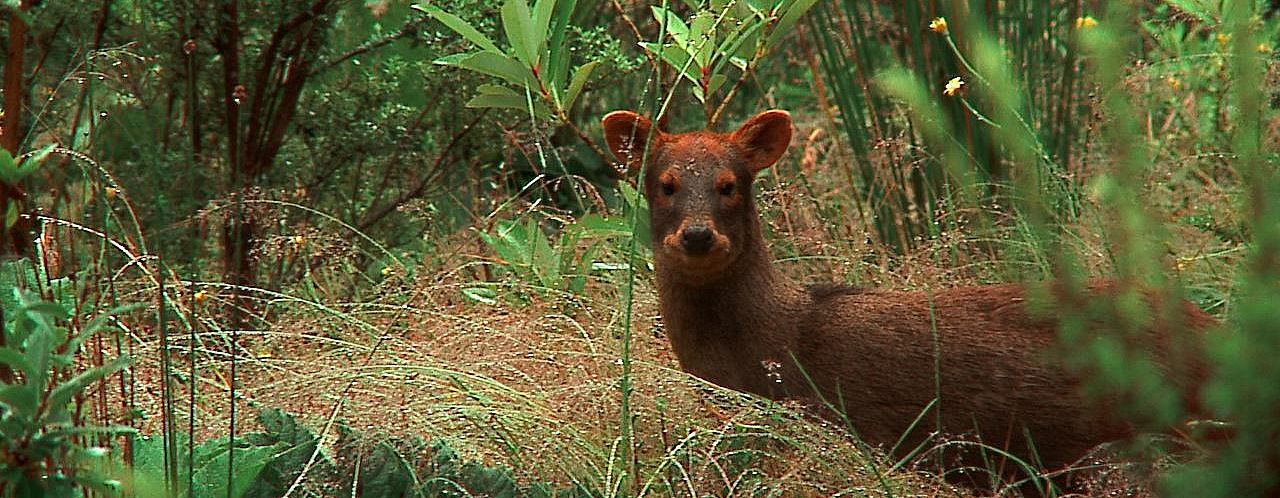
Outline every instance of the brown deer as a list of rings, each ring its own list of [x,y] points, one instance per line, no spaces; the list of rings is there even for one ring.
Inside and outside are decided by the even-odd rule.
[[[788,112],[775,110],[760,113],[731,133],[697,132],[670,134],[654,127],[649,119],[628,111],[611,112],[603,120],[606,141],[617,158],[634,171],[644,164],[643,190],[650,207],[654,264],[665,330],[683,370],[718,385],[775,399],[797,399],[842,411],[862,441],[883,446],[897,445],[899,456],[924,441],[936,429],[953,434],[976,434],[989,444],[1045,469],[1059,469],[1078,460],[1099,444],[1132,436],[1135,429],[1105,409],[1108,403],[1090,403],[1080,392],[1081,378],[1055,359],[1056,320],[1033,313],[1026,286],[1009,284],[965,287],[925,292],[901,292],[824,286],[805,288],[779,272],[771,261],[752,194],[755,174],[779,160],[791,141],[792,125]],[[1185,389],[1185,402],[1198,407],[1196,390],[1205,377],[1203,366],[1179,367],[1166,332],[1154,325],[1150,335],[1160,368]],[[1185,300],[1169,322],[1195,330],[1211,327],[1215,320]],[[1095,295],[1113,291],[1112,285],[1094,284],[1090,288]]]

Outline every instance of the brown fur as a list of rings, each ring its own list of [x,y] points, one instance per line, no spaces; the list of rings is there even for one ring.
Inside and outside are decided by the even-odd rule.
[[[984,442],[1051,470],[1067,466],[1099,444],[1132,436],[1135,429],[1081,395],[1079,379],[1055,360],[1056,332],[1053,319],[1031,317],[1026,286],[1010,284],[909,292],[852,289],[828,286],[805,289],[780,273],[771,263],[751,191],[755,174],[781,157],[791,138],[790,116],[782,111],[762,112],[731,134],[700,132],[669,134],[653,128],[648,119],[621,110],[603,118],[606,139],[615,155],[633,170],[647,162],[643,185],[649,203],[661,311],[672,346],[683,369],[715,384],[776,399],[803,399],[820,406],[824,402],[840,406],[863,441],[887,447],[905,436],[900,453],[925,440],[939,420],[943,432],[980,434]],[[1213,319],[1188,302],[1170,322],[1201,330],[1212,325]],[[1197,363],[1177,376],[1193,406],[1204,371]],[[1165,372],[1179,370],[1161,339],[1166,333],[1149,333]],[[941,391],[940,400],[913,431],[910,427]],[[1093,294],[1112,292],[1106,283],[1091,286]],[[1030,433],[1034,453],[1023,435]]]

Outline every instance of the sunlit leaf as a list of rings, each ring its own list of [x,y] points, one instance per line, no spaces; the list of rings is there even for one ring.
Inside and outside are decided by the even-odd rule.
[[[507,0],[501,10],[503,28],[513,49],[514,54],[518,60],[528,66],[537,66],[539,54],[538,50],[545,32],[541,33],[536,32],[528,5],[525,0]]]
[[[550,26],[551,20],[556,4],[556,0],[537,0],[535,3],[532,18],[532,29],[534,33],[538,35],[539,40],[544,40]],[[539,45],[543,44],[539,41]]]
[[[568,88],[566,92],[562,107],[566,109],[571,108],[594,69],[600,65],[600,61],[592,61],[581,66],[576,70]]]
[[[503,53],[488,37],[481,33],[464,20],[435,6],[427,4],[414,4],[412,8],[426,13],[457,33],[465,39],[475,44],[484,50],[497,53]]]
[[[651,7],[655,18],[668,35],[672,37],[679,46],[686,47],[689,45],[689,27],[674,13],[668,10],[658,6]]]
[[[525,111],[529,110],[529,99],[526,95],[506,87],[498,85],[481,85],[478,89],[479,93],[465,104],[470,108],[501,108]],[[552,117],[554,113],[541,101],[535,100],[532,106],[536,117],[544,119]]]
[[[432,62],[436,64],[454,66],[502,78],[507,81],[523,87],[528,87],[533,80],[532,75],[527,68],[515,60],[501,54],[490,52],[476,52],[467,54],[457,54],[440,58]]]
[[[792,2],[789,2],[777,23],[774,26],[766,42],[766,47],[771,48],[776,47],[783,37],[792,32],[792,29],[801,16],[811,8],[815,4],[817,0],[796,0]]]
[[[699,83],[699,79],[698,68],[691,61],[691,56],[680,47],[667,44],[663,45],[650,42],[641,42],[640,44],[652,53],[659,55],[661,59],[678,71],[681,71],[681,75],[695,84]]]
[[[704,12],[696,16],[690,25],[687,46],[687,51],[696,55],[696,60],[699,67],[708,67],[716,44],[715,22],[717,17],[708,12]]]

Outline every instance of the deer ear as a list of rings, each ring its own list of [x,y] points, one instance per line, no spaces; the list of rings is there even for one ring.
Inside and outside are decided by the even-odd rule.
[[[628,174],[640,168],[647,142],[650,138],[652,124],[649,119],[630,111],[614,111],[605,116],[602,121],[605,138],[609,148],[616,158],[626,166]],[[653,139],[656,142],[660,140],[662,134],[661,130],[653,130],[655,133]]]
[[[792,125],[789,113],[782,110],[770,110],[758,114],[750,119],[732,134],[732,139],[743,151],[745,159],[754,172],[770,166],[780,159],[790,144],[792,133]]]

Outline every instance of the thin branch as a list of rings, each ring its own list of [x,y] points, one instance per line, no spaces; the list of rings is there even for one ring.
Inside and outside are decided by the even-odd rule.
[[[407,22],[396,32],[380,39],[363,44],[313,70],[312,76],[326,71],[356,57],[383,47],[408,36],[426,23],[426,19]]]
[[[371,210],[357,226],[360,231],[364,231],[368,229],[402,205],[410,200],[420,197],[433,180],[437,178],[454,147],[458,144],[465,135],[469,134],[478,122],[488,113],[488,108],[479,113],[463,129],[453,136],[449,142],[437,157],[428,174],[420,177],[414,186],[399,195],[395,200],[376,210]]]

